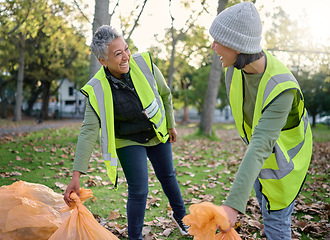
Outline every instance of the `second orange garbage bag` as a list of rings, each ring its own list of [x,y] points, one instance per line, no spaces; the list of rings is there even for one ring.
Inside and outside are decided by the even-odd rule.
[[[222,229],[229,229],[229,222],[226,213],[222,207],[213,204],[209,202],[204,202],[197,204],[192,204],[189,208],[190,214],[185,216],[182,221],[189,226],[190,224],[189,233],[194,236],[194,240],[239,240],[241,239],[237,232],[233,228],[229,231],[225,233],[226,232],[221,232],[216,235],[217,224]]]
[[[97,222],[92,214],[83,204],[87,199],[93,197],[93,193],[90,189],[80,188],[80,199],[75,192],[71,192],[70,198],[74,200],[74,203],[71,203],[71,207],[65,206],[59,212],[65,212],[69,211],[73,209],[69,218],[64,222],[60,226],[57,230],[48,240],[61,240],[65,239],[70,240],[120,240],[116,236],[109,231],[103,227]]]

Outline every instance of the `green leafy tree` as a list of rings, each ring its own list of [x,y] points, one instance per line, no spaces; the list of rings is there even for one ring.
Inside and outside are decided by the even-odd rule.
[[[196,69],[191,75],[191,84],[189,88],[182,93],[188,98],[190,103],[196,107],[199,113],[201,114],[204,103],[204,97],[206,93],[208,82],[205,80],[208,79],[208,78],[211,66],[211,64],[209,64]]]
[[[172,6],[172,0],[169,0],[169,5],[171,21],[171,27],[167,29],[166,36],[171,36],[162,41],[166,47],[166,51],[169,57],[169,62],[167,71],[168,83],[171,90],[175,84],[175,75],[176,71],[180,69],[185,62],[196,61],[198,56],[204,56],[207,51],[208,45],[207,46],[208,39],[205,28],[201,27],[196,24],[197,19],[206,11],[207,6],[206,1],[181,1],[180,3],[184,8],[189,9],[191,13],[186,19],[185,23],[183,27],[176,27],[176,18],[178,17],[173,15],[172,10],[175,6]],[[193,4],[199,2],[199,6],[197,10],[192,10],[191,7]],[[177,81],[177,84],[180,85],[180,81]],[[188,63],[192,65],[195,63]]]
[[[309,113],[313,119],[313,126],[315,126],[315,121],[317,114],[321,114],[327,112],[330,104],[329,91],[329,59],[330,55],[329,48],[329,43],[314,42],[311,36],[313,36],[307,24],[299,25],[305,19],[295,20],[291,20],[286,12],[280,7],[278,7],[267,16],[272,17],[272,25],[266,33],[265,32],[266,45],[269,51],[286,63],[293,73],[300,84],[303,92],[304,93],[305,103]]]
[[[3,8],[7,14],[0,17],[1,25],[7,26],[0,30],[8,36],[1,38],[0,46],[13,45],[19,49],[19,60],[12,69],[9,64],[2,66],[3,71],[10,74],[10,76],[18,76],[18,83],[16,89],[16,96],[24,97],[22,93],[24,79],[31,90],[30,99],[32,104],[37,98],[32,96],[38,96],[42,91],[42,105],[41,118],[45,120],[48,116],[48,104],[52,89],[56,91],[56,84],[58,80],[66,78],[72,81],[77,77],[85,73],[86,61],[88,58],[88,49],[85,43],[86,40],[79,29],[71,24],[75,9],[60,0],[54,0],[51,2],[44,0],[22,1],[7,1]],[[15,51],[9,51],[2,50],[0,54],[14,55]],[[16,110],[15,110],[15,121],[20,120]],[[19,102],[16,97],[16,106]],[[76,69],[81,67],[80,71]],[[14,19],[14,21],[9,20]]]
[[[330,75],[325,72],[318,72],[312,75],[307,72],[303,72],[299,78],[299,82],[301,86],[305,101],[305,105],[309,113],[312,118],[312,126],[315,127],[316,121],[315,122],[317,114],[330,114]]]
[[[15,46],[17,50],[19,55],[17,61],[18,63],[17,70],[18,68],[17,81],[15,103],[15,108],[14,121],[21,121],[21,113],[23,97],[23,84],[24,74],[25,54],[25,50],[26,40],[34,37],[35,33],[35,27],[37,26],[40,14],[36,14],[39,10],[40,6],[38,2],[35,9],[33,6],[37,1],[19,0],[14,1],[10,0],[9,1],[5,1],[1,7],[1,13],[3,14],[1,18],[1,40],[10,40]]]
[[[42,91],[42,108],[40,118],[43,119],[48,119],[48,108],[50,96],[54,94],[58,87],[58,81],[61,79],[67,79],[73,82],[77,85],[82,85],[88,78],[88,59],[89,50],[85,43],[86,40],[81,33],[76,32],[76,29],[66,23],[64,19],[58,18],[60,19],[53,19],[51,26],[41,28],[38,32],[37,36],[34,40],[30,42],[30,56],[36,56],[31,58],[28,64],[31,70],[29,73],[31,78],[35,79],[34,83],[39,85],[38,89]]]
[[[214,110],[216,105],[216,101],[222,72],[222,64],[216,52],[214,52],[212,56],[212,60],[210,72],[208,77],[208,81],[207,90],[205,95],[205,99],[203,105],[203,109],[201,117],[201,121],[199,126],[199,130],[205,135],[212,136],[212,129],[214,114]],[[229,0],[218,0],[217,14],[224,10]]]
[[[0,43],[0,90],[1,112],[1,118],[7,118],[8,113],[13,114],[12,104],[9,103],[15,102],[15,92],[16,86],[17,74],[13,75],[9,73],[16,71],[18,55],[16,48],[9,39],[2,38],[4,39]],[[4,22],[1,19],[0,22]]]
[[[292,69],[292,71],[299,74],[299,71],[318,72],[322,66],[329,66],[329,59],[330,55],[329,48],[329,42],[316,42],[312,37],[313,35],[310,28],[307,24],[299,24],[306,20],[302,17],[296,20],[292,20],[286,12],[280,7],[276,7],[271,13],[266,14],[271,20],[272,24],[265,33],[266,50],[270,51]]]
[[[191,106],[195,106],[200,114],[203,110],[204,103],[208,85],[208,81],[206,81],[210,73],[211,65],[210,60],[205,60],[205,63],[209,62],[206,65],[194,70],[194,72],[186,77],[191,77],[191,83],[188,89],[182,92],[182,95],[187,98]],[[215,108],[222,109],[229,104],[226,90],[225,86],[225,82],[224,72],[222,72],[220,82],[220,86],[218,90],[217,96],[221,103],[215,106],[217,107]]]
[[[177,7],[171,4],[175,3],[170,0],[169,5],[171,21],[171,26],[167,29],[165,34],[167,37],[158,41],[165,47],[165,50],[156,47],[152,47],[148,50],[155,56],[154,50],[158,56],[154,58],[155,63],[159,62],[158,66],[164,75],[172,92],[174,99],[174,107],[179,108],[184,107],[184,122],[189,122],[187,107],[191,104],[185,93],[191,84],[191,77],[193,71],[201,66],[205,56],[209,55],[209,43],[207,30],[195,23],[202,14],[207,12],[206,7],[207,9],[206,1],[186,1],[174,2],[179,5],[183,8],[189,9],[189,16],[185,16],[186,21],[183,26],[178,27],[177,16],[172,13],[172,9]],[[156,59],[160,56],[165,56],[165,59]]]

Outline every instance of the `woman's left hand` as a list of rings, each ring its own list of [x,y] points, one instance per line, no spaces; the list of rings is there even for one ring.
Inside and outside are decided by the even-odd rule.
[[[177,132],[175,128],[171,128],[173,129],[168,129],[169,135],[169,141],[172,143],[176,142],[177,134]]]

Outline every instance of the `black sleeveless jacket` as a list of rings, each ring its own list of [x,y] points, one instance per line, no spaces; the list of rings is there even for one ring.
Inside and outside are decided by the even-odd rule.
[[[111,87],[113,99],[114,109],[114,121],[115,137],[121,139],[127,139],[141,143],[145,143],[155,136],[156,136],[151,122],[148,119],[142,112],[143,109],[142,104],[136,92],[133,84],[131,80],[129,72],[122,75],[123,79],[119,80],[112,76],[108,69],[104,68],[107,78]]]

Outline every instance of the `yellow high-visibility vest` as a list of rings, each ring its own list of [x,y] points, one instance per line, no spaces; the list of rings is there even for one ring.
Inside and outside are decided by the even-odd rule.
[[[299,124],[291,129],[282,129],[278,140],[276,141],[273,152],[265,161],[261,171],[258,177],[262,187],[261,191],[268,202],[267,208],[270,210],[278,210],[283,209],[290,205],[296,198],[304,182],[312,155],[312,135],[307,112],[304,106],[304,98],[298,83],[288,68],[283,65],[280,61],[265,51],[267,62],[266,68],[259,85],[254,112],[252,127],[251,129],[244,120],[243,113],[243,79],[241,71],[232,67],[226,68],[226,80],[227,92],[236,126],[244,142],[248,145],[256,126],[266,108],[283,92],[292,89],[296,89],[300,95],[298,106]]]
[[[117,187],[117,165],[118,160],[115,143],[114,118],[114,111],[112,93],[111,88],[102,65],[102,67],[87,84],[82,87],[81,92],[87,97],[90,104],[99,118],[101,128],[100,129],[100,143],[102,150],[102,154],[107,170],[107,174],[112,183]],[[167,129],[167,124],[165,114],[165,110],[162,99],[159,95],[153,73],[152,61],[149,53],[133,54],[130,59],[130,75],[134,86],[142,104],[144,113],[152,123],[155,132],[159,140],[164,143],[168,140],[169,136]]]

